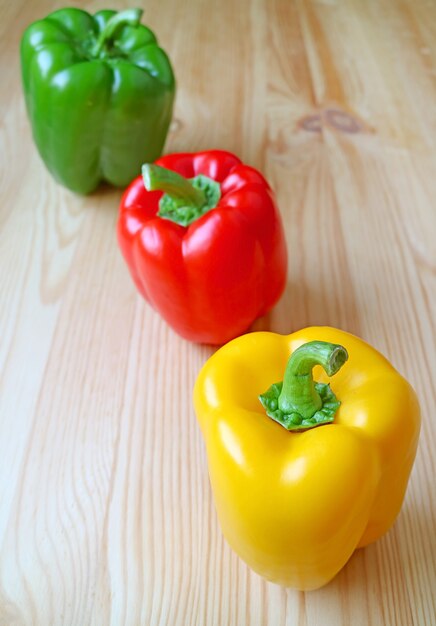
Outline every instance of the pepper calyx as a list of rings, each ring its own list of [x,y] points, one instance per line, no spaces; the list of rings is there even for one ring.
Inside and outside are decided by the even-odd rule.
[[[272,385],[267,391],[258,397],[268,416],[279,423],[288,430],[303,430],[332,422],[336,412],[341,403],[330,388],[329,384],[314,382],[312,370],[316,365],[321,365],[328,376],[332,376],[336,374],[348,359],[347,350],[341,345],[318,341],[312,341],[302,345],[292,353],[286,366],[283,381]]]
[[[221,197],[221,190],[218,182],[204,175],[198,175],[190,179],[185,178],[176,172],[154,165],[147,164],[142,167],[142,172],[145,188],[149,191],[160,190],[165,192],[159,201],[159,210],[157,215],[162,218],[170,220],[184,227],[188,226],[201,217],[207,212],[216,207]]]
[[[330,384],[316,382],[314,385],[315,390],[320,396],[322,403],[321,408],[310,418],[304,417],[296,412],[287,413],[282,411],[278,406],[278,401],[283,385],[283,381],[271,385],[267,391],[259,396],[260,402],[265,409],[268,416],[288,430],[297,431],[305,430],[329,423],[333,422],[335,414],[341,403],[330,388]]]

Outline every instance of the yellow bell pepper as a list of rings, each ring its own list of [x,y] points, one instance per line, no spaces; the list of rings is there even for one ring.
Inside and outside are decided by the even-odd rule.
[[[329,582],[347,562],[355,550],[376,540],[391,527],[400,510],[416,451],[420,426],[419,404],[411,386],[380,353],[357,337],[333,328],[313,327],[285,336],[267,332],[250,333],[232,341],[216,352],[202,368],[194,388],[194,405],[207,447],[209,471],[217,511],[224,535],[232,547],[253,570],[273,582],[303,590],[315,589]]]

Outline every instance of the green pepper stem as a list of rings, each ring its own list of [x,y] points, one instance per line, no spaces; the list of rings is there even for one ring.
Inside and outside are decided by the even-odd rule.
[[[186,178],[175,172],[159,166],[150,164],[146,164],[142,166],[142,172],[145,188],[149,191],[159,190],[164,192],[171,198],[175,200],[182,201],[184,206],[190,206],[198,209],[204,206],[207,200],[204,192],[200,189],[193,186]]]
[[[321,365],[329,377],[337,373],[348,358],[348,354],[345,348],[340,345],[319,341],[313,341],[300,346],[290,357],[286,368],[281,392],[278,398],[278,408],[286,414],[297,413],[304,419],[312,418],[322,406],[322,400],[315,388],[313,379],[312,370],[314,366]]]
[[[116,14],[111,17],[99,35],[96,43],[92,50],[93,56],[97,56],[101,53],[103,48],[114,38],[117,30],[125,25],[136,26],[139,24],[143,11],[142,9],[127,9]]]

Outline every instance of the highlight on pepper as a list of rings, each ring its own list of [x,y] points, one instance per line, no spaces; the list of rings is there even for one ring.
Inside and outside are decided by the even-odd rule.
[[[229,152],[212,150],[203,152],[166,155],[155,162],[142,165],[142,174],[133,181],[122,197],[117,229],[119,245],[137,289],[179,335],[191,341],[219,345],[247,331],[251,324],[275,305],[285,289],[287,270],[287,251],[281,218],[271,188],[260,173]]]
[[[316,589],[328,583],[346,564],[355,550],[376,541],[391,528],[401,508],[416,452],[420,427],[420,409],[414,390],[384,357],[362,340],[344,331],[326,327],[312,327],[284,336],[268,332],[246,334],[230,342],[217,351],[202,368],[194,387],[194,406],[206,445],[210,479],[217,512],[223,533],[230,545],[252,569],[272,582],[302,590]]]

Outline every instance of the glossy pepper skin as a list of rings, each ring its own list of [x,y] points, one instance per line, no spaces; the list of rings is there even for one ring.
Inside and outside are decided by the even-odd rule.
[[[315,589],[328,583],[346,563],[356,549],[375,541],[391,527],[400,510],[416,451],[420,426],[419,406],[413,389],[382,355],[360,339],[345,332],[328,327],[311,327],[287,336],[264,332],[245,335],[231,342],[216,352],[204,366],[196,382],[194,393],[195,410],[206,442],[210,476],[217,512],[225,537],[242,559],[259,574],[276,583],[304,590]],[[349,358],[330,380],[321,367],[316,366],[312,375],[316,381],[329,382],[340,404],[332,423],[299,432],[289,431],[268,417],[258,398],[270,385],[282,379],[288,358],[300,347],[314,341],[329,342],[345,347]]]
[[[126,186],[136,174],[144,161],[156,159],[161,153],[171,119],[175,89],[174,75],[167,55],[158,45],[154,33],[139,22],[142,11],[137,9],[122,11],[102,10],[93,15],[76,8],[67,8],[53,12],[44,19],[32,23],[24,32],[21,43],[22,79],[27,111],[32,126],[33,136],[41,157],[56,180],[73,191],[83,194],[93,191],[102,180],[117,186]]]
[[[216,206],[189,210],[175,218],[184,223],[191,220],[187,226],[162,215],[163,191],[146,191],[142,177],[135,179],[122,197],[118,226],[118,242],[138,290],[178,334],[191,341],[210,344],[222,344],[245,331],[256,318],[263,315],[274,306],[285,288],[287,265],[287,253],[281,220],[269,185],[259,172],[243,163],[231,153],[216,150],[203,152],[166,155],[155,163],[164,169],[161,190],[168,173],[177,172],[184,180],[175,180],[175,186],[197,176],[213,187],[217,195],[212,202]],[[169,203],[178,207],[177,202],[170,196]]]

